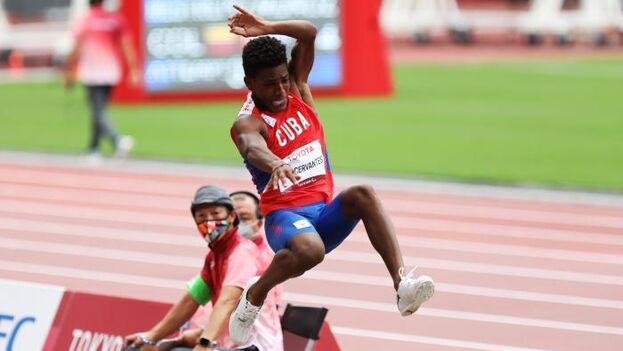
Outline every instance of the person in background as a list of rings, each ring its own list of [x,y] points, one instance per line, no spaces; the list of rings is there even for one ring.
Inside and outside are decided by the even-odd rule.
[[[102,7],[104,0],[89,0],[90,8],[87,14],[78,21],[74,29],[74,39],[75,43],[67,59],[65,70],[65,85],[68,90],[73,86],[77,67],[77,79],[86,87],[91,118],[91,131],[87,154],[94,160],[100,157],[100,143],[103,138],[107,138],[112,142],[116,157],[125,158],[134,146],[134,141],[132,137],[119,134],[108,118],[107,109],[111,91],[122,79],[123,66],[122,57],[126,60],[129,67],[129,72],[128,76],[132,84],[137,85],[140,80],[140,75],[136,56],[124,18],[118,13],[107,11]]]
[[[272,260],[274,254],[268,245],[263,231],[264,223],[264,217],[259,207],[260,199],[250,191],[234,191],[230,194],[234,204],[234,209],[240,219],[239,230],[239,234],[253,241],[258,247],[261,253],[262,265],[268,266]]]
[[[195,351],[211,351],[217,344],[219,348],[254,351],[283,351],[283,343],[275,299],[268,298],[252,331],[249,341],[244,343],[235,343],[230,339],[226,325],[247,281],[267,268],[261,265],[257,245],[238,234],[239,219],[234,211],[233,201],[224,189],[214,186],[204,186],[198,189],[191,204],[191,213],[201,236],[208,244],[210,251],[206,257],[203,268],[200,273],[187,284],[187,291],[182,297],[156,325],[146,332],[137,333],[126,336],[126,343],[135,349],[150,351],[181,346],[190,347]],[[212,304],[212,310],[204,327],[190,330],[173,339],[160,341],[178,331],[181,326],[187,322],[200,306],[206,304],[209,300]]]

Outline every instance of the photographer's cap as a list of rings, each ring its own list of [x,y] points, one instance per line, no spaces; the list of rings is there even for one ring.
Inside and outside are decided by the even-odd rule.
[[[196,192],[193,200],[191,204],[191,213],[194,215],[196,208],[201,205],[210,204],[222,205],[227,207],[232,212],[234,208],[233,203],[228,193],[223,189],[219,187],[210,185],[200,187]]]

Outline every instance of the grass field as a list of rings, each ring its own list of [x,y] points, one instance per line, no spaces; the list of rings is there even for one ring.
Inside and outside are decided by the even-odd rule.
[[[378,173],[405,176],[416,176],[496,183],[530,183],[623,191],[623,60],[610,60],[399,66],[394,68],[396,92],[392,97],[379,99],[318,99],[317,106],[324,123],[332,165],[336,172]],[[239,165],[241,160],[229,138],[229,127],[242,101],[208,104],[129,106],[114,106],[110,112],[118,128],[138,140],[132,157],[183,160]],[[87,109],[82,89],[65,94],[60,83],[0,85],[0,148],[81,153],[85,148],[88,136]]]

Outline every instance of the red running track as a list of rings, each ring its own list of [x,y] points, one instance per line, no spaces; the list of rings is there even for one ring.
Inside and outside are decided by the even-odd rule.
[[[285,299],[292,303],[327,306],[330,310],[328,318],[343,350],[505,350],[616,351],[623,349],[623,196],[590,194],[367,178],[376,188],[395,223],[406,264],[434,277],[439,288],[434,298],[413,317],[400,317],[395,306],[395,296],[381,260],[373,251],[361,226],[315,270],[285,284]],[[242,169],[134,162],[89,167],[70,157],[0,153],[0,278],[24,280],[62,285],[74,290],[173,302],[184,293],[184,283],[200,269],[206,248],[196,233],[187,207],[196,187],[212,182],[230,190],[251,189],[250,181]],[[356,177],[337,177],[338,188],[362,181]]]

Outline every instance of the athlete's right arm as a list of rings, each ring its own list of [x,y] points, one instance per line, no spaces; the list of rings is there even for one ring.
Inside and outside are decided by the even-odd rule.
[[[288,164],[269,150],[265,137],[266,133],[266,127],[260,120],[251,116],[240,116],[235,122],[232,128],[237,147],[240,153],[245,159],[256,167],[263,171],[271,174],[270,182],[267,185],[267,189],[270,187],[277,190],[280,179],[284,183],[290,181],[295,184],[299,182],[300,176],[296,174]]]

